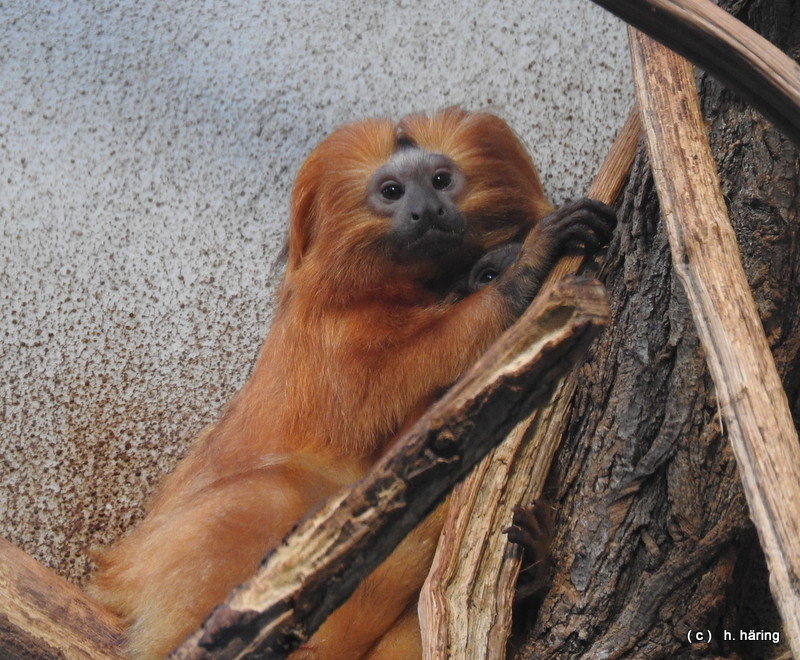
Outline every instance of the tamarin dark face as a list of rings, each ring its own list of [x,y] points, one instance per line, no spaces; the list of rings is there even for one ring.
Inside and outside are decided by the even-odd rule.
[[[324,498],[363,475],[369,464],[481,355],[528,305],[563,248],[580,243],[589,253],[608,240],[615,222],[612,210],[588,199],[554,211],[546,199],[533,163],[514,132],[498,117],[451,108],[432,115],[411,115],[396,123],[386,119],[366,120],[338,128],[313,150],[299,171],[293,194],[286,272],[279,294],[279,310],[252,374],[221,419],[203,434],[176,473],[165,481],[145,523],[102,555],[92,591],[131,625],[129,644],[133,658],[164,658],[234,587],[252,574],[269,548]],[[358,658],[381,645],[380,635],[391,641],[392,657],[419,658],[419,631],[404,618],[426,577],[442,519],[434,512],[304,646],[309,657]]]
[[[392,219],[386,238],[400,261],[417,261],[440,257],[462,246],[466,231],[466,221],[458,207],[458,202],[467,185],[464,175],[452,160],[445,155],[429,152],[415,145],[401,143],[389,161],[376,171],[370,181],[367,200],[369,208],[377,214]]]

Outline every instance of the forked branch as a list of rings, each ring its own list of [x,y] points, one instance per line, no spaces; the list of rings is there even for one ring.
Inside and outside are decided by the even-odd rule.
[[[307,639],[333,609],[346,600],[355,588],[436,505],[449,491],[511,428],[534,408],[545,404],[561,377],[582,357],[590,341],[607,321],[608,307],[603,287],[590,279],[574,279],[555,286],[547,297],[537,299],[526,312],[458,383],[439,401],[351,491],[328,501],[318,513],[304,521],[268,556],[255,577],[237,589],[171,657],[176,658],[242,658],[253,652],[277,659]]]
[[[729,87],[737,92],[788,136],[800,147],[800,66],[778,48],[709,0],[593,0],[598,4],[707,71]]]
[[[509,526],[512,508],[540,496],[552,459],[561,441],[575,380],[568,376],[558,386],[551,405],[537,410],[517,426],[499,446],[490,452],[462,483],[458,484],[450,499],[445,526],[447,533],[441,536],[431,571],[420,596],[420,619],[422,631],[423,657],[427,660],[473,660],[503,657],[511,628],[512,609],[520,567],[520,554],[510,549],[502,530]],[[589,189],[588,197],[613,205],[631,169],[640,136],[639,111],[634,107]],[[559,260],[545,286],[549,286],[580,270],[584,260],[583,255],[568,255]]]
[[[715,163],[709,147],[696,90],[694,69],[687,61],[633,29],[630,36],[636,86],[654,178],[670,242],[674,269],[685,290],[719,400],[720,412],[733,447],[748,502],[770,570],[770,585],[796,658],[800,655],[800,446],[789,405],[747,281],[720,187]]]

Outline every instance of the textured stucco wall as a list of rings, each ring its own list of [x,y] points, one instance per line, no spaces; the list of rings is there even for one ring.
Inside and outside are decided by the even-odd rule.
[[[284,234],[291,180],[305,154],[335,125],[370,115],[393,116],[455,104],[497,112],[511,123],[530,147],[554,202],[581,195],[629,108],[631,96],[623,27],[587,0],[467,1],[433,3],[336,0],[322,3],[281,0],[40,0],[0,2],[0,419],[0,533],[71,579],[81,581],[89,567],[86,549],[114,538],[142,512],[143,501],[201,427],[210,422],[247,375],[269,320],[271,293],[277,276],[272,264]]]

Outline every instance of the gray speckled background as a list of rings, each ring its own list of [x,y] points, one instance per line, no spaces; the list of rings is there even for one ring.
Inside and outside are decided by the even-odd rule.
[[[508,120],[531,148],[554,203],[582,195],[632,102],[623,26],[587,0],[466,1],[426,4],[401,0],[384,4],[347,0],[318,3],[287,0],[40,0],[0,2],[0,230],[0,533],[70,579],[82,582],[89,567],[86,549],[113,539],[140,515],[145,498],[246,377],[268,323],[276,273],[272,265],[284,234],[292,176],[309,150],[336,125],[370,115],[396,116],[453,104],[496,112]]]

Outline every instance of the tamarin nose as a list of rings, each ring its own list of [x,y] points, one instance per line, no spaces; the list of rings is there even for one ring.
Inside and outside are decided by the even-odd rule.
[[[440,217],[445,216],[445,211],[444,207],[439,207],[434,213]],[[420,213],[412,212],[411,215],[413,221],[419,221],[421,217]]]

